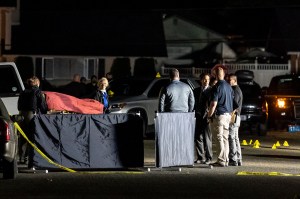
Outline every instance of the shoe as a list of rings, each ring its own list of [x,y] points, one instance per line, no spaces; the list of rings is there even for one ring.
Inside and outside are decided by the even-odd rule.
[[[204,162],[204,164],[209,165],[212,163],[210,162],[212,161],[208,160]]]
[[[203,160],[197,160],[193,162],[199,164],[204,164],[206,162]]]
[[[199,164],[200,164],[200,160],[195,160],[194,163]]]
[[[238,162],[234,161],[230,161],[228,165],[231,166],[238,166]]]
[[[237,164],[239,165],[237,166],[242,166],[242,162],[240,161],[239,160]]]
[[[216,162],[210,164],[211,166],[220,167],[226,167],[226,163]]]

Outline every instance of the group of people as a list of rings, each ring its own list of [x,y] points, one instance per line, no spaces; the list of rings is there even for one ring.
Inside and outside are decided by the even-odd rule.
[[[225,77],[225,69],[222,65],[218,65],[213,68],[213,81],[210,74],[200,74],[200,80],[201,86],[193,91],[190,86],[180,81],[179,72],[177,69],[172,69],[169,74],[171,82],[168,86],[162,89],[159,98],[159,112],[190,112],[195,111],[196,118],[195,139],[196,158],[194,163],[204,164],[223,167],[228,166],[242,166],[242,157],[238,131],[240,124],[240,116],[243,97],[242,92],[237,83],[237,77],[233,74],[229,74],[226,82]]]
[[[196,119],[195,138],[195,146],[196,156],[195,163],[225,167],[226,166],[242,166],[242,156],[238,133],[243,96],[242,92],[237,83],[237,77],[233,74],[229,74],[226,82],[225,77],[225,70],[222,65],[218,65],[213,68],[213,77],[209,74],[200,74],[200,80],[201,86],[197,88],[193,91],[190,86],[185,83],[180,81],[179,71],[174,68],[169,72],[170,84],[160,90],[158,112],[195,112]],[[84,85],[80,81],[80,75],[75,74],[72,82],[65,86],[62,92],[79,98],[89,98],[94,99],[102,103],[104,108],[103,113],[110,113],[109,96],[108,98],[107,89],[109,82],[107,78],[103,77],[98,80],[97,76],[93,75],[89,84],[84,84],[87,88],[80,88]],[[40,80],[35,76],[27,80],[28,88],[19,96],[18,107],[19,111],[25,118],[23,127],[27,133],[31,131],[28,129],[30,121],[35,113],[47,113],[47,104],[40,87]],[[29,155],[27,144],[23,139],[23,147],[19,147],[20,149],[21,158],[25,158]],[[88,95],[81,90],[90,89]]]
[[[38,77],[34,76],[27,80],[26,89],[20,94],[18,102],[18,109],[20,113],[24,118],[23,123],[22,121],[21,126],[25,133],[27,133],[30,140],[32,135],[27,132],[31,132],[30,127],[30,123],[35,114],[38,113],[44,114],[47,113],[48,109],[45,96],[40,88],[40,81]],[[106,90],[109,85],[108,79],[105,77],[103,77],[98,80],[97,76],[93,75],[91,78],[91,82],[85,85],[85,89],[82,83],[80,83],[80,78],[81,78],[79,74],[75,74],[72,82],[66,85],[61,92],[75,97],[82,98],[89,98],[94,99],[100,102],[103,106],[103,113],[110,113],[110,109],[109,98]],[[28,158],[32,154],[29,150],[33,149],[29,147],[27,142],[22,136],[20,140],[19,154],[20,162],[27,163],[29,168],[33,167],[32,166],[32,162],[27,162],[32,158]],[[89,89],[89,94],[84,96],[84,93]]]

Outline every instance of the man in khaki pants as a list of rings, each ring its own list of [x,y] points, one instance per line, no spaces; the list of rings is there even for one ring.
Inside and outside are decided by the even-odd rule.
[[[231,114],[233,111],[233,99],[234,95],[233,91],[231,87],[224,79],[225,75],[224,66],[220,65],[216,65],[213,70],[218,81],[213,87],[212,90],[211,101],[209,110],[208,114],[208,118],[210,126],[212,132],[213,140],[215,143],[215,150],[212,151],[216,152],[215,156],[217,159],[214,163],[210,164],[214,166],[219,166],[223,167],[228,166],[229,145],[228,141],[229,131],[229,126],[231,118]]]

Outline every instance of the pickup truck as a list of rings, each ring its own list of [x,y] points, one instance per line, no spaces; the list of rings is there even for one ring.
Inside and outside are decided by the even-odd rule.
[[[21,78],[15,63],[11,62],[0,62],[0,168],[2,171],[4,179],[11,179],[15,178],[18,172],[17,160],[18,156],[18,137],[17,130],[12,123],[21,121],[22,120],[17,118],[19,113],[17,107],[18,98],[20,93],[24,90],[24,86]]]
[[[19,112],[17,108],[17,102],[20,94],[24,89],[24,85],[16,65],[14,62],[0,62],[0,96],[7,109],[9,114],[12,115],[19,114]]]
[[[292,74],[287,75],[282,75],[276,76],[271,79],[270,85],[267,89],[265,97],[266,102],[266,106],[268,118],[268,129],[273,129],[278,130],[288,129],[288,125],[295,126],[300,125],[300,75]]]

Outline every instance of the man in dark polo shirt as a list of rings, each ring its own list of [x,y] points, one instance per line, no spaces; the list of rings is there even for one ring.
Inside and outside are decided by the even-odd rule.
[[[228,141],[229,131],[229,126],[231,118],[231,114],[233,111],[233,100],[234,94],[230,84],[227,83],[224,78],[225,76],[224,66],[220,65],[216,65],[213,70],[218,81],[213,87],[212,90],[211,101],[209,110],[208,115],[208,119],[210,123],[210,127],[212,132],[213,139],[216,150],[212,150],[216,153],[217,161],[211,164],[217,166],[223,167],[228,166],[229,157],[229,145]]]

